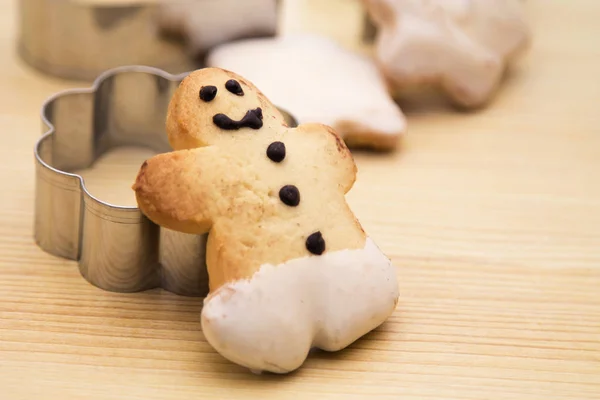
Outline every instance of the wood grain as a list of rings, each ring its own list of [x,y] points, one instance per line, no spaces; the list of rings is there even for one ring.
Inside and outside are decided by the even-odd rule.
[[[331,398],[434,399],[600,399],[600,131],[600,50],[598,46],[600,3],[593,0],[528,0],[535,38],[530,54],[514,70],[491,107],[474,113],[459,113],[437,101],[414,99],[402,103],[411,127],[399,153],[392,155],[355,154],[360,176],[348,199],[368,231],[397,264],[402,294],[398,310],[386,324],[339,354],[313,353],[302,369],[288,376],[255,376],[223,359],[204,341],[199,324],[200,300],[176,296],[160,290],[136,294],[115,294],[96,289],[81,278],[74,263],[49,256],[36,247],[32,239],[33,186],[34,178],[32,147],[40,132],[39,106],[46,97],[60,89],[81,85],[47,78],[26,67],[14,56],[15,2],[0,1],[0,89],[0,179],[3,185],[0,201],[0,394],[2,400],[59,399],[193,399],[206,398],[327,399]],[[86,175],[92,192],[124,202],[132,202],[129,186],[144,153],[126,150],[109,155]],[[304,19],[300,27],[313,28]],[[340,33],[346,28],[338,19]]]

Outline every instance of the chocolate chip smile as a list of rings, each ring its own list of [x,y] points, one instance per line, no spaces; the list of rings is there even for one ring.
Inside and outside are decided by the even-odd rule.
[[[224,130],[237,130],[241,128],[247,127],[253,129],[260,129],[263,125],[263,119],[262,110],[260,107],[252,110],[249,110],[241,120],[237,121],[233,120],[223,113],[214,115],[213,120],[214,124],[220,128]]]

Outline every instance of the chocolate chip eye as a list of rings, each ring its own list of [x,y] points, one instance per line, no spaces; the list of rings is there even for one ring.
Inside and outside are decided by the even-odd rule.
[[[238,81],[231,79],[226,82],[225,86],[228,91],[239,96],[243,96],[244,94],[243,90]]]
[[[200,91],[199,95],[201,100],[208,102],[212,101],[216,96],[217,92],[217,88],[214,86],[203,86]]]

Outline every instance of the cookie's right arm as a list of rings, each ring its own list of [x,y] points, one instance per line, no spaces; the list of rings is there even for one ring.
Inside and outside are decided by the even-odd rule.
[[[316,142],[312,142],[318,144],[318,150],[323,153],[323,159],[327,166],[326,171],[333,176],[335,181],[346,194],[351,189],[355,181],[357,172],[357,167],[350,151],[342,138],[329,126],[317,123],[304,123],[296,128],[297,132],[304,135],[313,135],[314,138],[318,138]],[[306,152],[313,152],[316,150],[308,148]]]
[[[133,187],[140,210],[151,220],[161,226],[177,231],[194,234],[202,234],[209,230],[216,213],[212,190],[214,175],[212,171],[218,154],[215,148],[208,147],[195,149],[178,151],[160,154],[151,158],[144,163],[139,171]]]

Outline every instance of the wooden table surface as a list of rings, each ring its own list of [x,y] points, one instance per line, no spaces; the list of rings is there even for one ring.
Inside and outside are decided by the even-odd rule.
[[[392,155],[355,154],[360,176],[348,200],[370,234],[397,265],[401,294],[398,309],[385,325],[338,354],[313,353],[301,370],[287,376],[256,376],[218,356],[203,338],[199,322],[201,299],[180,297],[159,290],[136,294],[111,294],[91,286],[80,276],[75,263],[45,254],[32,240],[34,173],[32,147],[40,133],[39,106],[48,95],[75,84],[45,77],[27,67],[14,56],[15,2],[0,2],[0,73],[0,183],[0,396],[1,400],[64,399],[136,399],[295,398],[317,399],[340,398],[441,399],[600,399],[600,117],[600,24],[600,2],[593,0],[532,0],[527,2],[535,35],[533,46],[490,107],[477,113],[459,113],[438,103],[414,101],[403,105],[411,129],[399,152]],[[134,201],[128,188],[145,153],[126,149],[108,155],[92,170],[84,172],[92,192],[111,200]],[[317,30],[333,28],[323,23]]]

